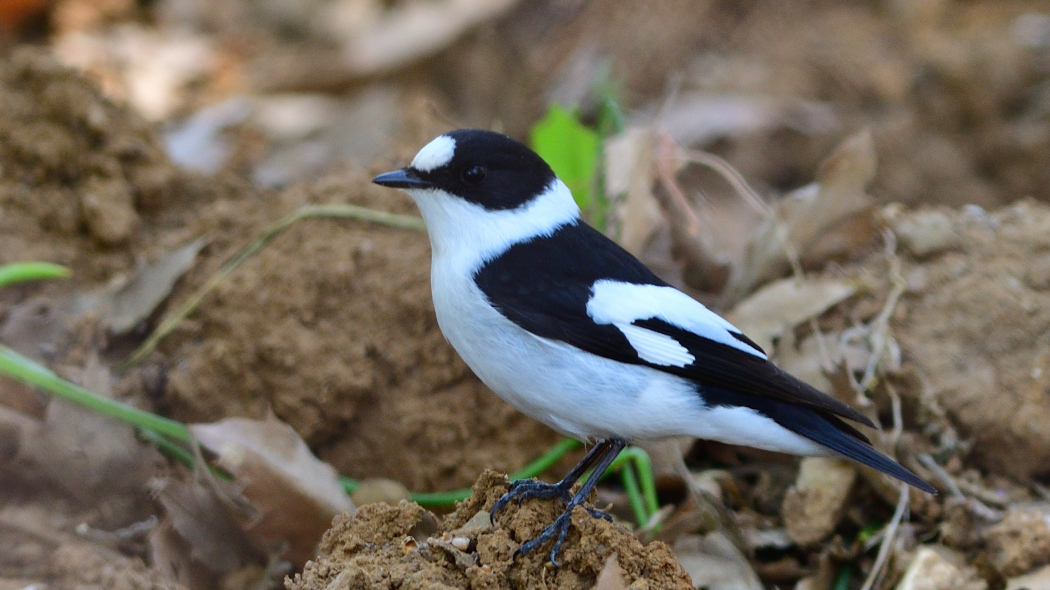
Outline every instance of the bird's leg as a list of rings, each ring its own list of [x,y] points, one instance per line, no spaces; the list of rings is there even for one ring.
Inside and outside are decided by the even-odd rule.
[[[548,499],[557,498],[567,503],[571,500],[571,488],[587,469],[604,456],[608,451],[611,443],[607,440],[602,440],[597,443],[585,456],[562,480],[555,484],[551,484],[532,479],[522,479],[511,482],[507,492],[496,503],[490,511],[490,518],[494,520],[495,514],[511,501],[517,499],[519,505],[526,499]]]
[[[536,537],[522,544],[515,553],[515,557],[526,554],[550,540],[555,539],[550,554],[550,562],[556,567],[561,567],[557,558],[571,524],[571,515],[575,507],[584,503],[606,470],[613,461],[626,446],[626,440],[619,438],[614,438],[607,441],[608,447],[596,464],[593,471],[581,488],[568,502],[565,510],[552,524],[548,526]],[[606,513],[589,508],[588,512],[593,516],[598,517],[609,518]]]

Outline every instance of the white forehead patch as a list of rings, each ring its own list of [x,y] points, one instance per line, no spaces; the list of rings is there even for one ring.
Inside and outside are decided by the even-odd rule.
[[[429,172],[441,167],[449,163],[453,157],[455,149],[456,143],[454,139],[446,135],[442,135],[437,137],[421,149],[416,155],[411,164],[411,167],[422,172]]]

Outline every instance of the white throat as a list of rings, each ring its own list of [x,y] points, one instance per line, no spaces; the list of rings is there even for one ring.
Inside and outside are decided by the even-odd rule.
[[[417,204],[424,219],[433,250],[434,261],[454,264],[460,271],[472,274],[482,264],[498,255],[516,243],[538,236],[549,236],[558,228],[579,218],[580,211],[566,185],[559,179],[555,179],[546,190],[524,206],[510,210],[490,211],[481,206],[437,189],[411,189],[405,190]]]

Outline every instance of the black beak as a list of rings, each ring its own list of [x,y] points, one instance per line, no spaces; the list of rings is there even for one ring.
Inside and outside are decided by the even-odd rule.
[[[408,189],[420,189],[433,188],[433,184],[418,177],[412,169],[408,168],[402,169],[382,174],[373,179],[373,183],[386,187]]]

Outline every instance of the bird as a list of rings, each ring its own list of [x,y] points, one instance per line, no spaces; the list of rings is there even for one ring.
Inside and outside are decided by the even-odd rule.
[[[576,506],[583,506],[593,517],[611,519],[607,514],[584,504],[604,472],[628,443],[682,435],[803,456],[841,456],[866,465],[931,494],[937,489],[870,445],[869,439],[850,423],[875,426],[864,414],[780,369],[754,341],[704,305],[657,277],[641,261],[584,221],[568,187],[538,154],[507,135],[480,129],[460,129],[440,135],[421,148],[407,167],[376,176],[373,183],[406,191],[421,212],[431,245],[431,288],[436,317],[443,335],[482,382],[516,409],[568,437],[596,443],[562,480],[553,484],[532,479],[516,480],[490,510],[493,518],[512,500],[560,499],[567,508],[536,537],[521,544],[515,555],[524,555],[553,540],[548,559],[555,567]],[[591,474],[574,495],[571,489],[590,468]]]

